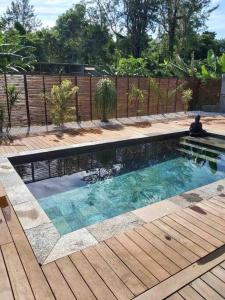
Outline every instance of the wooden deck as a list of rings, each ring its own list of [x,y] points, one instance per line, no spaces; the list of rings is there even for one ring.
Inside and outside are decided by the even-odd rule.
[[[39,266],[23,230],[12,208],[0,209],[0,300],[18,299],[24,300],[31,299],[56,299],[60,300],[79,299],[87,300],[92,299],[137,299],[141,300],[150,299],[225,299],[225,202],[224,193],[220,197],[216,197],[203,201],[191,208],[187,208],[111,238],[94,246],[75,253],[43,266]],[[86,133],[82,135],[63,134],[63,139],[56,135],[41,136],[18,139],[8,146],[0,146],[1,156],[22,151],[64,145],[82,141],[83,136],[87,137]],[[109,130],[103,130],[98,138],[116,138],[120,136],[127,137],[133,133],[165,132],[172,129],[185,129],[189,120],[173,121],[169,124],[155,124],[149,128],[134,128],[128,127],[118,133],[112,130],[109,137]],[[216,124],[206,125],[218,133],[225,128],[225,122],[219,120]],[[96,133],[89,132],[88,139],[96,139]]]
[[[30,151],[34,150],[65,146],[68,146],[72,144],[83,143],[97,141],[125,139],[132,137],[141,137],[147,134],[160,134],[185,130],[188,130],[190,124],[193,120],[193,116],[188,118],[176,120],[168,120],[164,122],[157,122],[150,125],[143,124],[141,125],[123,125],[105,128],[100,127],[90,128],[82,128],[78,130],[74,130],[67,132],[44,133],[34,136],[15,138],[13,142],[6,144],[3,142],[0,146],[0,156],[5,156],[18,153],[24,151]],[[204,128],[212,132],[221,133],[225,133],[225,117],[219,116],[215,117],[206,117],[202,118]]]
[[[94,246],[75,253],[43,266],[39,266],[30,246],[13,210],[5,207],[0,214],[0,249],[0,299],[67,299],[134,299],[163,299],[172,296],[168,299],[212,299],[213,294],[216,300],[225,297],[225,198],[221,196],[206,200],[191,208],[187,208],[116,236]]]

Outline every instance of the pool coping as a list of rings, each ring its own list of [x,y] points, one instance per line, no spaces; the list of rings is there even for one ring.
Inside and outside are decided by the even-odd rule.
[[[46,158],[46,154],[50,152],[56,155],[66,151],[70,152],[75,150],[79,151],[85,149],[86,151],[110,145],[123,145],[131,142],[136,143],[139,141],[151,141],[165,137],[180,137],[188,133],[185,131],[181,131],[177,130],[173,132],[169,129],[168,133],[143,134],[143,136],[114,140],[108,140],[79,144],[75,144],[65,147],[61,147],[39,150],[22,152],[18,155],[12,155],[0,158],[0,175],[9,200],[20,222],[40,265],[49,263],[72,253],[94,245],[117,234],[141,225],[176,211],[225,192],[225,179],[220,180],[193,190],[187,192],[164,200],[120,215],[83,228],[61,236],[36,199],[28,189],[14,168],[11,162],[26,156],[28,160],[33,158],[38,155]],[[220,135],[212,133],[211,136],[225,138],[225,135]]]

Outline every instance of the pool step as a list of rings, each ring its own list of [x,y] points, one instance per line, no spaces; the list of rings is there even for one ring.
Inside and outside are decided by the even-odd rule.
[[[192,156],[196,158],[198,158],[208,161],[212,162],[217,164],[219,161],[219,164],[225,166],[225,161],[218,160],[218,159],[207,156],[208,155],[201,154],[191,151],[188,150],[183,148],[178,148],[177,150],[182,153]]]
[[[215,138],[211,137],[198,137],[194,138],[196,137],[185,136],[187,137],[183,137],[181,140],[193,143],[199,144],[203,144],[213,148],[222,149],[224,152],[225,150],[225,140]]]
[[[193,149],[198,151],[199,150],[205,152],[209,152],[215,154],[215,156],[217,155],[221,156],[219,158],[223,160],[225,160],[225,153],[222,152],[218,150],[205,147],[197,144],[191,143],[185,141],[181,141],[178,143],[184,147],[192,148]],[[192,149],[187,149],[190,150]]]

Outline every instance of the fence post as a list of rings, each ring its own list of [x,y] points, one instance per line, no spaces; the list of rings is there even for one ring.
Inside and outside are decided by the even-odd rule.
[[[117,82],[118,78],[116,74],[115,81],[116,95],[116,120],[118,117],[118,95],[117,92],[118,94],[117,89]]]
[[[46,97],[46,93],[45,78],[43,74],[42,78],[43,86],[44,103],[44,107],[45,117],[45,123],[47,127],[48,124],[47,109]]]
[[[150,80],[151,79],[147,78],[148,89],[148,93],[147,108],[147,115],[151,114],[150,113]]]
[[[127,78],[127,118],[129,118],[129,84],[130,80],[129,79],[129,75]]]
[[[90,118],[92,122],[93,119],[92,104],[92,77],[90,74],[90,82],[89,86],[90,92]]]
[[[31,124],[30,114],[29,107],[29,100],[28,96],[27,81],[27,77],[25,73],[24,75],[24,84],[25,96],[26,110],[27,114],[27,118],[28,128],[30,128]]]
[[[176,112],[177,106],[177,94],[178,82],[178,78],[176,78],[176,90],[175,97],[174,108],[174,112]]]
[[[8,89],[7,77],[5,72],[4,74],[5,90],[7,104],[8,120],[8,124],[10,129],[11,127],[11,122],[10,109],[9,100],[7,88]]]
[[[167,93],[166,106],[166,111],[164,113],[166,112],[167,113],[168,106],[168,102],[169,98],[168,100],[169,89],[170,79],[169,77],[167,80]]]
[[[140,76],[138,76],[138,89],[140,89]],[[138,110],[136,111],[136,117],[138,117],[139,116],[139,113]],[[138,106],[139,106],[139,105]],[[139,107],[138,107],[139,108]]]
[[[159,100],[160,96],[158,94],[157,107],[157,114],[159,114],[159,104],[160,98]],[[161,83],[160,78],[157,79],[159,79],[158,84],[159,90],[160,88],[160,81]]]
[[[75,95],[75,101],[76,115],[76,121],[79,122],[79,115],[78,100],[78,91]],[[77,80],[77,76],[75,76],[74,80],[75,82],[75,86],[77,86],[78,82]]]

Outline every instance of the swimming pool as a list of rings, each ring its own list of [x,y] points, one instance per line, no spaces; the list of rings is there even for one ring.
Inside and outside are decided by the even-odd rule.
[[[124,146],[111,146],[104,149],[79,153],[65,157],[51,158],[20,164],[14,166],[17,171],[61,235],[68,233],[87,226],[162,200],[213,182],[225,177],[225,141],[210,137],[200,140],[184,137],[145,142],[136,144],[128,144]]]

